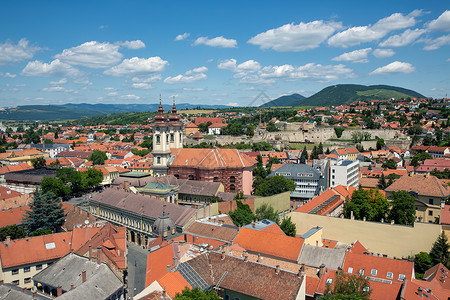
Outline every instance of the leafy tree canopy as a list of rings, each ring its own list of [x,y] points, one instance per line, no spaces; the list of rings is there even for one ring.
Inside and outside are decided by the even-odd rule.
[[[256,208],[255,215],[257,220],[261,220],[266,219],[270,220],[276,223],[280,222],[279,221],[279,216],[277,211],[275,211],[273,207],[265,203],[264,204],[257,209]]]
[[[441,263],[448,268],[450,267],[450,247],[447,236],[446,236],[445,232],[442,232],[438,237],[433,246],[430,252],[430,257],[433,265],[440,263]]]
[[[32,162],[33,168],[37,169],[42,168],[45,166],[46,166],[46,161],[43,157],[39,157],[32,160]]]
[[[219,300],[221,299],[214,291],[210,290],[203,291],[196,287],[192,289],[185,287],[181,293],[177,293],[174,299],[177,300]]]
[[[349,219],[353,210],[354,219],[361,220],[365,217],[369,221],[376,221],[380,222],[385,217],[388,212],[389,208],[389,203],[385,197],[377,190],[368,190],[360,189],[353,192],[351,200],[344,205],[344,216]]]
[[[260,184],[255,188],[255,195],[264,196],[269,196],[289,191],[293,191],[295,188],[295,184],[292,180],[284,178],[283,176],[277,175],[275,176],[269,177],[262,180]]]
[[[336,275],[331,285],[328,285],[324,296],[319,299],[369,299],[370,293],[371,293],[369,280],[364,277],[345,273],[340,270]]]
[[[8,235],[11,239],[20,239],[26,237],[26,234],[24,228],[16,225],[15,223],[14,225],[10,225],[6,226],[0,228],[0,242],[5,240]]]
[[[249,224],[255,219],[255,216],[251,210],[248,204],[243,204],[241,200],[237,199],[236,201],[237,207],[237,209],[229,212],[229,215],[236,226],[241,226]]]
[[[397,168],[397,164],[393,159],[389,159],[387,160],[382,164],[382,168],[387,169],[387,168],[390,169],[395,169]]]
[[[414,205],[415,201],[415,198],[405,191],[400,191],[396,192],[393,192],[392,206],[388,216],[388,220],[390,221],[394,220],[395,224],[409,225],[413,225],[415,218],[415,209]]]
[[[292,223],[291,217],[284,217],[280,225],[280,227],[286,235],[290,236],[295,237],[296,233],[296,225],[293,221]]]
[[[64,210],[62,207],[62,203],[61,198],[57,197],[53,192],[49,192],[45,193],[41,191],[36,191],[33,197],[33,201],[30,205],[30,210],[26,211],[23,222],[27,232],[30,233],[38,229],[45,229],[56,230],[64,221]]]
[[[92,161],[94,165],[104,165],[105,161],[106,159],[107,161],[107,155],[103,152],[99,150],[94,150],[90,157],[89,156],[89,161]]]

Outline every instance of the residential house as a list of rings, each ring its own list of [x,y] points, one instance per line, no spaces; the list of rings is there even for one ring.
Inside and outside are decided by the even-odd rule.
[[[49,154],[42,151],[40,151],[36,149],[25,149],[21,150],[17,150],[10,152],[0,153],[0,164],[3,165],[9,166],[10,165],[17,165],[21,163],[26,163],[31,166],[32,166],[32,161],[37,158],[48,158]]]
[[[70,150],[70,145],[68,144],[32,144],[31,143],[30,148],[35,148],[39,150],[49,154],[50,158],[54,158],[61,152],[65,151]]]
[[[412,176],[403,176],[397,180],[391,185],[385,189],[387,198],[392,200],[392,192],[406,191],[415,197],[416,221],[421,222],[433,223],[440,218],[443,205],[450,194],[450,187],[442,182],[441,180],[434,176],[410,175]]]

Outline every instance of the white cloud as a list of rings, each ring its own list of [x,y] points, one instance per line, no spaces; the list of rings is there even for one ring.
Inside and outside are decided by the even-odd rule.
[[[120,64],[109,69],[104,72],[104,74],[109,75],[121,77],[124,76],[130,76],[145,75],[149,74],[163,71],[168,62],[162,59],[158,56],[154,57],[151,57],[147,59],[143,58],[134,57],[130,59],[124,59]]]
[[[124,95],[120,96],[120,99],[135,100],[139,100],[140,98],[139,96],[132,94],[127,94],[129,95]]]
[[[230,102],[225,105],[230,106],[236,107],[240,105],[236,102]]]
[[[409,63],[408,63],[396,61],[385,66],[378,68],[370,73],[368,74],[371,75],[376,75],[392,73],[411,73],[415,71],[415,67],[414,67]]]
[[[235,59],[231,59],[220,62],[217,68],[229,70],[235,73],[234,78],[240,78],[240,83],[261,84],[269,84],[274,83],[276,79],[280,79],[288,81],[293,81],[303,79],[321,81],[327,81],[336,80],[342,77],[350,78],[355,76],[352,69],[348,68],[344,64],[334,65],[324,65],[311,63],[301,66],[293,66],[288,64],[276,66],[269,66],[261,67],[258,62],[251,61],[252,63],[247,62],[237,65]]]
[[[391,49],[375,49],[372,53],[375,57],[380,58],[384,58],[393,56],[396,53]]]
[[[104,90],[113,91],[117,90],[115,89],[117,88],[109,87],[105,87]]]
[[[351,52],[344,53],[332,59],[334,61],[350,61],[354,63],[367,63],[368,61],[367,57],[371,50],[373,49],[369,48],[355,50]]]
[[[59,59],[67,63],[75,65],[79,65],[92,68],[106,68],[119,62],[122,58],[122,54],[118,52],[120,46],[116,44],[111,44],[106,42],[102,43],[95,41],[90,41],[69,49],[64,49],[62,53],[55,56],[55,58]]]
[[[66,77],[64,76],[73,77],[78,77],[84,74],[78,70],[70,65],[60,61],[59,59],[54,59],[51,63],[47,64],[40,61],[33,61],[28,63],[22,71],[22,75],[28,76],[49,77]]]
[[[133,88],[138,89],[144,89],[146,90],[154,88],[148,83],[141,82],[139,83],[133,83],[132,86]]]
[[[12,74],[8,72],[4,73],[0,72],[0,77],[15,78],[16,76],[16,74]]]
[[[175,41],[180,41],[185,39],[189,37],[190,35],[189,33],[185,33],[183,34],[177,35],[175,39]]]
[[[425,39],[421,41],[426,44],[425,47],[422,49],[427,50],[434,50],[438,49],[443,46],[448,45],[450,45],[450,35],[444,35],[446,36],[442,36],[435,39]]]
[[[174,77],[167,77],[164,81],[164,83],[170,84],[181,83],[188,83],[195,82],[201,80],[205,80],[207,79],[207,75],[203,73],[208,70],[208,68],[203,66],[204,67],[195,68],[191,70],[188,70],[184,75],[180,74]]]
[[[222,36],[218,37],[217,37],[210,39],[206,37],[199,37],[194,43],[194,45],[205,45],[213,47],[232,48],[236,48],[237,46],[237,41],[233,39],[227,39]]]
[[[297,26],[293,23],[284,25],[280,27],[263,32],[251,38],[248,43],[260,46],[262,50],[270,48],[276,51],[283,52],[292,52],[303,51],[316,48],[332,34],[337,30],[338,30],[342,27],[341,23],[331,22],[325,22],[321,20],[306,23],[300,22]]]
[[[405,46],[413,42],[419,37],[426,32],[422,29],[417,29],[411,30],[409,29],[405,31],[400,35],[395,35],[391,36],[387,39],[379,44],[380,47],[400,47]]]
[[[52,81],[51,80],[50,85],[62,85],[67,83],[68,82],[67,78],[62,78],[61,80],[57,81]]]
[[[128,41],[116,43],[119,45],[126,48],[133,50],[141,49],[142,48],[146,48],[145,43],[140,40],[136,40],[132,41]]]
[[[233,77],[238,78],[244,77],[256,72],[261,69],[261,66],[259,62],[253,60],[249,60],[237,65],[237,61],[234,59],[229,59],[222,61],[218,64],[218,68],[228,70],[236,73]]]
[[[418,15],[417,11],[415,11],[410,14],[405,16],[400,13],[395,13],[385,18],[381,19],[373,25],[352,27],[344,31],[337,33],[328,39],[328,45],[335,47],[341,47],[346,48],[352,46],[358,45],[361,43],[375,41],[382,38],[392,31],[407,28],[415,25],[416,21],[415,19]]]
[[[205,89],[201,88],[183,88],[184,91],[202,91]]]
[[[60,86],[52,86],[54,87],[44,88],[42,89],[43,91],[48,92],[64,92],[67,90],[64,87]]]
[[[161,79],[163,77],[159,74],[154,74],[156,75],[152,75],[145,77],[133,77],[132,80],[134,82],[143,82],[148,83],[155,82]]]
[[[429,23],[427,25],[427,29],[431,31],[450,31],[450,10],[446,10],[445,12],[440,15],[437,19],[433,20]]]
[[[23,60],[30,59],[35,55],[33,54],[41,49],[36,46],[30,46],[29,41],[25,39],[21,39],[16,45],[7,40],[5,43],[0,43],[0,66],[7,63],[18,62]]]
[[[111,92],[107,94],[107,96],[112,97],[118,96],[118,93],[116,92]]]

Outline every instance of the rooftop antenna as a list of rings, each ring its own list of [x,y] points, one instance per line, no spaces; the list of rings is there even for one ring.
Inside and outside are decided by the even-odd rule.
[[[164,204],[163,207],[163,211],[162,215],[165,216],[165,210],[166,204]]]

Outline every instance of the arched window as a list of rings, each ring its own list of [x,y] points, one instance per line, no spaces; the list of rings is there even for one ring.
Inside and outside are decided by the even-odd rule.
[[[231,184],[230,187],[230,192],[235,192],[236,190],[236,188],[234,184]]]
[[[161,159],[158,155],[157,159],[157,163],[160,164],[161,163]]]
[[[172,133],[171,132],[170,137],[171,142],[174,142],[174,134]]]
[[[160,135],[157,135],[156,138],[156,143],[159,144],[160,144]]]
[[[193,175],[189,175],[188,178],[190,180],[194,180],[194,176]]]
[[[217,176],[213,178],[213,182],[219,182],[219,178]]]
[[[235,177],[234,176],[230,176],[230,183],[235,183],[236,181]]]

